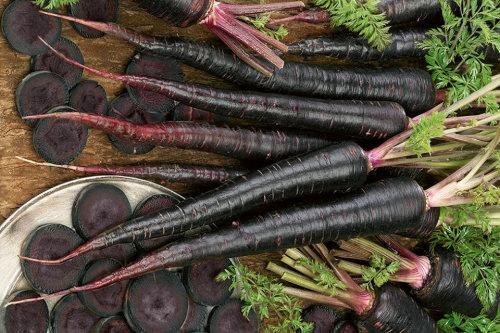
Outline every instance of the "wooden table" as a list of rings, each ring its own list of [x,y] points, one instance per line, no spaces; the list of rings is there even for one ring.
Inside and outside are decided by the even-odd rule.
[[[31,130],[17,115],[14,98],[15,89],[25,75],[29,72],[30,58],[19,54],[10,49],[3,35],[0,41],[0,214],[0,222],[10,215],[14,210],[34,196],[56,185],[82,176],[73,172],[29,165],[16,159],[15,155],[31,159],[40,160],[32,148]],[[238,161],[208,153],[166,148],[158,148],[147,154],[138,156],[125,155],[114,149],[104,134],[91,129],[86,149],[74,163],[82,165],[91,164],[129,164],[145,162],[165,162],[239,166]],[[125,42],[108,36],[97,39],[86,39],[77,34],[67,22],[63,22],[63,36],[74,41],[81,48],[87,65],[113,72],[123,72],[129,60],[135,53],[134,48]],[[130,0],[121,0],[119,24],[148,34],[174,36],[184,36],[194,39],[213,39],[213,36],[201,27],[196,26],[188,29],[178,29],[169,27],[167,23],[148,15]],[[329,31],[328,25],[306,27],[296,24],[290,28],[290,34],[285,41],[291,41],[310,36],[325,34]],[[221,87],[232,87],[225,82],[195,69],[184,66],[186,80]],[[84,78],[96,80],[104,87],[110,101],[125,89],[122,84],[85,73]],[[265,255],[245,258],[245,262],[251,266],[260,270],[271,256]],[[170,183],[164,185],[182,194],[196,192],[196,188],[184,184]],[[308,59],[317,63],[333,63],[332,59]],[[3,13],[10,0],[0,0],[0,9]]]

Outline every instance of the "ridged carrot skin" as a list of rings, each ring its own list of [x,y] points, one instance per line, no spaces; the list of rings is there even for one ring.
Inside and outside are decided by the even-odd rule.
[[[125,40],[144,50],[177,59],[189,65],[225,79],[238,85],[260,90],[311,97],[338,99],[349,99],[379,101],[392,101],[400,104],[411,115],[430,109],[436,103],[436,93],[431,76],[427,72],[417,68],[368,68],[336,67],[323,67],[310,64],[290,62],[285,63],[283,68],[274,71],[272,76],[265,75],[251,67],[225,49],[199,42],[161,37],[146,36],[111,23],[90,22],[78,20],[78,24],[83,24]],[[56,14],[56,16],[75,21],[73,18]],[[186,104],[203,109],[203,107],[180,101]]]
[[[185,122],[167,122],[156,124],[139,125],[110,117],[72,112],[35,116],[39,118],[53,118],[73,120],[116,136],[141,142],[146,142],[159,146],[206,151],[244,160],[276,160],[315,150],[332,143],[326,139],[297,134],[291,134],[278,131],[265,131],[240,128],[219,127],[203,123]]]
[[[431,333],[436,333],[440,332],[434,321],[424,309],[402,290],[394,286],[387,284],[376,290],[376,296],[373,307],[366,313],[359,316],[360,324],[366,328],[370,332],[408,332]]]
[[[407,178],[394,178],[367,185],[360,190],[327,202],[303,206],[294,206],[236,223],[223,229],[194,238],[189,238],[167,246],[140,259],[138,261],[89,284],[72,288],[61,293],[76,292],[97,289],[116,282],[167,267],[177,267],[212,258],[223,258],[243,256],[343,239],[391,233],[409,228],[415,220],[426,211],[426,199],[423,189],[414,181]],[[209,210],[211,206],[204,209]]]
[[[340,59],[359,60],[382,60],[400,58],[406,57],[411,58],[423,58],[427,52],[417,45],[426,39],[425,29],[409,29],[407,30],[399,30],[391,32],[391,43],[381,51],[374,48],[362,37],[354,35],[335,35],[331,37],[314,37],[295,42],[288,45],[289,49],[288,53],[297,55],[308,56],[327,56]]]
[[[465,280],[461,271],[459,258],[453,253],[444,249],[438,249],[436,255],[432,260],[432,264],[433,268],[421,288],[413,291],[415,298],[425,307],[444,314],[454,312],[461,313],[471,317],[475,317],[481,313],[483,307],[476,294],[474,286],[468,284]],[[495,306],[492,312],[496,313]]]

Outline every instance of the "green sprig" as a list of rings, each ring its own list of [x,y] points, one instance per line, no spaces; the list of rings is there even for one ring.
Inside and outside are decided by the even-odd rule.
[[[427,116],[422,118],[420,122],[413,127],[414,131],[406,143],[406,147],[407,147],[416,154],[420,157],[423,153],[431,153],[431,141],[432,139],[440,137],[444,135],[445,125],[445,121],[447,117],[447,114],[440,112],[435,112]]]
[[[420,44],[427,52],[426,58],[428,68],[438,89],[447,88],[446,103],[450,104],[467,96],[490,82],[492,73],[492,65],[484,63],[486,46],[490,45],[500,51],[500,35],[495,29],[500,28],[500,8],[498,0],[452,0],[459,13],[455,14],[450,5],[449,0],[440,0],[444,22],[441,27],[430,30],[427,34],[429,38]],[[485,103],[488,112],[498,112],[498,105],[495,98],[492,94],[488,94],[478,101]]]
[[[391,37],[389,31],[388,22],[384,13],[380,12],[378,8],[380,0],[370,0],[366,1],[354,0],[312,0],[313,4],[328,11],[331,18],[331,25],[334,27],[344,26],[351,31],[359,34],[367,40],[369,44],[381,51],[391,42]]]
[[[387,264],[385,259],[381,256],[375,254],[370,257],[370,266],[365,268],[362,273],[362,277],[365,282],[361,286],[368,290],[373,290],[375,286],[380,287],[389,281],[390,277],[394,275],[400,268],[401,264],[399,261],[394,261],[388,264]]]
[[[271,18],[270,14],[261,14],[254,18],[246,17],[240,17],[244,20],[252,25],[257,29],[265,33],[269,36],[277,40],[281,40],[285,38],[289,33],[287,29],[284,25],[280,25],[277,29],[270,29],[267,25]]]
[[[479,333],[500,332],[500,317],[497,315],[492,321],[484,315],[480,315],[476,317],[468,317],[462,314],[454,312],[452,314],[447,314],[441,319],[437,323],[439,327],[443,332],[448,333],[456,333],[460,332],[471,333]]]
[[[307,258],[299,258],[296,262],[303,266],[304,266],[313,272],[316,275],[313,279],[320,287],[327,288],[331,296],[336,296],[339,289],[346,290],[346,285],[338,279],[334,273],[323,263],[318,261]]]
[[[219,274],[215,280],[220,281],[231,280],[230,289],[240,289],[240,299],[243,301],[242,312],[246,317],[253,308],[262,320],[268,318],[273,314],[280,319],[277,324],[267,325],[266,330],[270,332],[301,332],[305,333],[312,332],[313,327],[311,323],[304,322],[302,319],[302,309],[298,299],[283,292],[283,285],[275,279],[266,276],[258,273],[241,264],[235,264]]]
[[[80,0],[33,0],[34,3],[41,8],[50,9],[58,8],[65,5],[71,5],[75,4]]]

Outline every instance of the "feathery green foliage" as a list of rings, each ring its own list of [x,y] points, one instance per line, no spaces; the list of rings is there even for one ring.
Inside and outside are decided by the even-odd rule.
[[[462,270],[465,280],[469,283],[474,285],[476,289],[476,294],[486,310],[490,308],[495,301],[498,290],[499,292],[500,266],[500,228],[489,226],[489,218],[482,208],[475,205],[464,205],[451,208],[445,208],[440,219],[451,218],[454,220],[449,224],[447,223],[436,229],[432,235],[430,242],[432,251],[437,245],[452,250],[459,255]],[[468,225],[464,224],[472,217],[478,222],[474,225]]]
[[[500,317],[498,314],[492,321],[484,315],[480,315],[476,317],[468,317],[464,315],[457,313],[453,312],[452,314],[447,314],[440,320],[437,323],[440,329],[445,333],[457,333],[461,332],[468,333],[481,333],[500,332]]]
[[[491,81],[492,66],[484,62],[485,58],[484,52],[486,45],[491,45],[500,51],[500,34],[494,30],[500,28],[500,2],[496,0],[453,0],[453,5],[457,6],[459,12],[455,15],[448,0],[440,0],[445,25],[428,31],[428,39],[420,44],[427,51],[426,60],[437,89],[447,88],[446,103],[452,103],[469,95],[487,84]],[[478,101],[485,103],[488,112],[498,112],[498,105],[493,94],[487,94]]]
[[[312,323],[302,322],[302,309],[298,299],[283,292],[283,285],[277,280],[258,273],[241,264],[235,264],[219,274],[216,279],[219,281],[231,280],[230,288],[233,290],[239,289],[240,293],[240,298],[243,302],[242,313],[247,317],[251,309],[255,309],[261,319],[269,318],[271,313],[280,319],[279,323],[265,327],[268,332],[301,332],[305,333],[312,332],[313,328]]]
[[[79,1],[77,0],[33,0],[33,2],[41,8],[50,9],[58,8],[65,5],[70,5],[75,4]]]
[[[351,31],[359,34],[363,37],[374,47],[381,51],[390,43],[391,39],[389,31],[388,22],[386,19],[385,14],[380,12],[378,8],[379,0],[369,0],[365,1],[359,0],[312,0],[313,4],[328,11],[331,18],[331,26],[336,27],[344,26]]]
[[[397,272],[400,268],[400,261],[394,261],[388,264],[387,264],[385,259],[381,256],[375,254],[370,257],[370,266],[363,270],[362,277],[365,282],[361,286],[368,290],[373,290],[375,286],[380,287],[389,281],[389,278]]]
[[[420,122],[413,127],[414,131],[406,143],[406,147],[407,147],[416,154],[420,157],[422,154],[431,152],[431,140],[434,138],[441,137],[444,133],[445,127],[444,123],[446,118],[447,118],[447,114],[438,112],[434,112],[428,116],[422,118]]]
[[[296,262],[303,266],[304,266],[310,270],[315,274],[314,280],[320,287],[327,288],[331,296],[336,296],[338,292],[338,289],[344,290],[347,288],[345,284],[339,280],[336,276],[323,262],[319,262],[308,258],[299,258]]]
[[[271,18],[270,14],[261,14],[254,18],[246,17],[240,17],[244,20],[252,25],[257,29],[265,33],[269,36],[277,40],[282,40],[289,34],[287,29],[284,25],[280,25],[276,30],[266,27]]]

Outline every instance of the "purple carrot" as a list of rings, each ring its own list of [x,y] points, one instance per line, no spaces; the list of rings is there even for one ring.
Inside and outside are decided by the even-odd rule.
[[[16,156],[17,159],[21,160],[34,165],[62,168],[71,170],[87,174],[101,174],[125,176],[173,182],[182,182],[194,184],[205,184],[222,183],[230,179],[247,173],[247,171],[228,168],[208,166],[198,166],[171,164],[149,165],[123,166],[100,166],[102,165],[90,166],[59,165],[48,163],[42,163]]]
[[[110,117],[73,112],[56,113],[33,116],[25,119],[38,119],[51,118],[72,120],[103,131],[110,134],[126,139],[153,144],[157,146],[172,147],[205,151],[245,160],[277,160],[287,157],[318,149],[332,143],[325,139],[298,134],[290,134],[279,131],[265,131],[240,128],[219,127],[203,123],[179,122],[166,122],[158,124],[152,124],[140,125]]]
[[[52,50],[62,58],[78,67],[83,68],[92,73],[111,79],[120,81],[128,85],[160,93],[185,104],[225,116],[243,118],[271,124],[302,128],[310,130],[355,137],[366,137],[382,139],[399,133],[407,128],[409,121],[401,106],[393,102],[379,102],[344,100],[329,100],[246,91],[231,91],[173,81],[165,81],[144,77],[103,72],[80,64],[53,49]]]
[[[124,40],[146,51],[174,58],[189,65],[229,81],[237,85],[265,91],[319,98],[369,100],[380,101],[392,101],[401,104],[409,114],[415,114],[430,108],[435,104],[436,94],[432,79],[428,73],[416,68],[355,68],[343,66],[326,67],[310,64],[287,61],[282,69],[275,71],[271,77],[267,77],[246,64],[224,48],[220,48],[206,43],[166,37],[154,37],[140,34],[134,31],[123,28],[116,24],[80,20],[59,14],[47,13],[54,16],[88,26]]]

